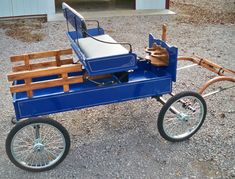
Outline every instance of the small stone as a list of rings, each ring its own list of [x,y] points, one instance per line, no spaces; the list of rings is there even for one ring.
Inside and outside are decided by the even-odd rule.
[[[233,177],[235,177],[235,170],[231,170],[230,172],[230,176]]]
[[[201,162],[204,160],[201,158],[199,159],[197,160]]]
[[[176,176],[181,176],[183,174],[179,171],[177,171],[176,174]]]
[[[226,117],[224,113],[222,113],[219,115],[221,118],[225,118]]]

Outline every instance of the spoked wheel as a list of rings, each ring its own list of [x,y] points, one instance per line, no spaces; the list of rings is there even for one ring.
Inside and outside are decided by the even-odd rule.
[[[193,135],[199,130],[202,125],[204,121],[206,116],[207,110],[206,102],[200,94],[194,92],[186,91],[187,92],[182,92],[174,96],[167,101],[160,111],[158,119],[158,129],[162,137],[167,140],[173,142],[177,142],[185,140],[189,138]]]
[[[17,123],[16,125],[10,132],[7,138],[6,143],[6,151],[9,158],[16,166],[22,169],[30,171],[37,172],[49,170],[53,168],[63,161],[69,151],[70,145],[70,138],[68,133],[66,129],[59,123],[51,119],[47,118],[35,118],[27,120]]]

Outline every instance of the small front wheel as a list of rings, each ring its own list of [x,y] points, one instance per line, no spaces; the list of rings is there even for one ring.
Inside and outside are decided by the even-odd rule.
[[[48,118],[33,118],[17,123],[14,127],[10,132],[6,140],[6,151],[9,158],[16,166],[22,169],[35,172],[39,172],[49,170],[53,168],[63,161],[69,151],[70,145],[70,138],[68,133],[66,129],[58,122]]]
[[[207,111],[207,107],[205,101],[201,95],[195,92],[185,91],[187,92],[182,92],[174,96],[167,101],[164,105],[160,111],[158,119],[158,128],[159,132],[163,138],[169,141],[173,142],[177,142],[185,140],[189,138],[193,135],[199,130],[203,123],[205,119]]]

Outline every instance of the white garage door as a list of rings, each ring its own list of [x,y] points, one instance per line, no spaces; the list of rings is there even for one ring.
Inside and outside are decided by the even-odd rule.
[[[55,12],[55,7],[54,0],[0,0],[0,17],[15,16],[29,15],[46,14],[54,14]]]
[[[166,0],[136,0],[136,7],[137,11],[139,9],[165,9],[166,4]]]

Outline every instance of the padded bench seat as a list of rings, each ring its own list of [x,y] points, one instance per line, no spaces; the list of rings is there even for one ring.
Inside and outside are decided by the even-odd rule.
[[[68,26],[68,30],[67,34],[69,39],[71,43],[71,46],[77,57],[84,67],[86,72],[91,76],[121,72],[130,70],[134,70],[138,68],[137,63],[137,56],[132,50],[131,44],[127,43],[128,42],[118,43],[113,39],[113,38],[106,34],[104,34],[104,30],[99,26],[99,22],[95,20],[89,20],[97,23],[97,28],[87,28],[84,17],[75,10],[69,6],[64,2],[62,5],[64,16],[67,20],[67,24],[71,24],[72,27],[74,27],[75,31],[70,31]],[[130,46],[130,50],[128,50],[120,44],[125,44]],[[109,44],[111,43],[116,43],[118,44]]]
[[[129,52],[128,50],[121,45],[119,44],[114,44],[104,43],[96,40],[90,37],[88,37],[84,38],[78,39],[78,44],[80,48],[86,57],[87,58],[99,58],[103,57],[119,55],[128,54]],[[116,42],[113,38],[106,34],[105,35],[101,35],[95,36],[96,39],[108,42],[116,43]]]

